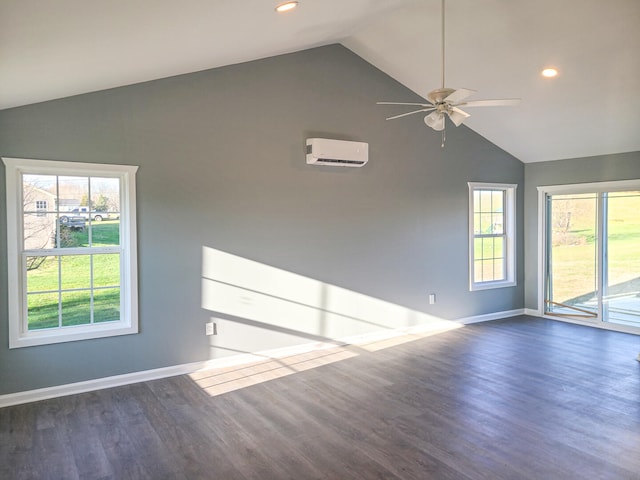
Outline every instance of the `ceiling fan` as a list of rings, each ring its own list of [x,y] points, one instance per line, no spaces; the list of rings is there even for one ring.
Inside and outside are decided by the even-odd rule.
[[[484,100],[466,101],[466,98],[476,91],[462,88],[456,89],[445,87],[445,0],[441,1],[442,36],[442,87],[434,90],[427,94],[428,103],[376,102],[380,105],[395,105],[418,106],[423,108],[389,117],[386,120],[391,120],[423,112],[432,112],[424,117],[425,123],[434,130],[443,132],[443,147],[444,141],[445,120],[447,116],[457,126],[461,125],[470,115],[459,107],[508,106],[514,106],[520,104],[520,99],[506,99]]]

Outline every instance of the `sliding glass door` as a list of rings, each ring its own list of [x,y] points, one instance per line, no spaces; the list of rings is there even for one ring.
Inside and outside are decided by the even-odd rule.
[[[603,322],[640,328],[640,188],[625,190],[611,189],[621,184],[606,184],[600,185],[592,184],[588,186],[550,187],[541,191],[545,211],[544,286],[544,314],[591,322]]]

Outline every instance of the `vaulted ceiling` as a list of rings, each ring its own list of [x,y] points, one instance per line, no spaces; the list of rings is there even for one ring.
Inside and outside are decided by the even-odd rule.
[[[182,2],[163,0],[111,0],[105,3],[82,0],[3,0],[0,5],[0,109],[6,108],[227,65],[339,42],[423,97],[441,83],[440,0],[300,0],[299,8],[285,14],[275,14],[276,0],[190,0]],[[446,0],[446,85],[478,90],[471,99],[514,97],[523,99],[519,107],[473,109],[465,125],[526,163],[627,152],[640,149],[640,0]],[[555,79],[544,79],[539,72],[551,64],[561,71]],[[381,117],[404,111],[398,107],[380,107]],[[422,122],[421,115],[394,120],[398,122]]]

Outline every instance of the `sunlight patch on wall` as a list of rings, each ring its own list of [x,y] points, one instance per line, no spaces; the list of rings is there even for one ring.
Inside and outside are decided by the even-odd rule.
[[[202,282],[202,307],[206,310],[235,317],[228,322],[242,325],[226,325],[231,331],[220,328],[220,335],[211,338],[215,345],[223,346],[235,336],[244,336],[251,330],[260,329],[267,343],[270,332],[272,338],[281,337],[275,344],[254,345],[258,348],[246,350],[239,346],[228,346],[233,349],[248,352],[286,346],[295,341],[333,341],[344,338],[428,324],[437,327],[445,328],[457,324],[434,316],[382,300],[207,247],[203,247]]]

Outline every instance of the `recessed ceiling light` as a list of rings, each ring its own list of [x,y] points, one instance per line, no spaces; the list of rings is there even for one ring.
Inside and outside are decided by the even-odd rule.
[[[288,11],[289,11],[297,7],[299,2],[297,1],[290,1],[278,5],[275,9],[278,13],[282,13]]]
[[[558,74],[558,70],[555,68],[550,67],[542,70],[542,72],[541,72],[544,77],[551,78],[556,77]]]

